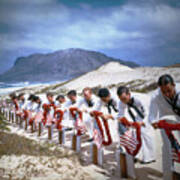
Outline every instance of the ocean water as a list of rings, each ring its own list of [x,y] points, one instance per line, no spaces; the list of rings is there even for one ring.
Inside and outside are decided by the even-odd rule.
[[[32,86],[48,85],[59,83],[65,82],[66,80],[62,81],[55,81],[43,83],[36,83],[24,82],[12,83],[8,83],[0,82],[0,94],[1,96],[7,94],[11,93],[12,92],[20,89],[25,87]]]
[[[27,82],[24,82],[20,83],[22,82],[18,83],[14,83],[12,84],[8,83],[0,82],[0,88],[9,88],[20,87],[24,87],[29,85],[31,83]]]

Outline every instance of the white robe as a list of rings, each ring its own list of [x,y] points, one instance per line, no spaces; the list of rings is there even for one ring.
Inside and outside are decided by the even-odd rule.
[[[24,108],[25,110],[29,110],[29,112],[32,108],[33,104],[31,101],[29,101],[25,104]]]
[[[118,113],[116,111],[115,113],[113,109],[111,115],[113,116],[114,120],[108,120],[108,124],[109,126],[110,132],[113,142],[118,142],[119,138],[118,137],[118,130],[117,121],[116,121]],[[96,104],[94,108],[93,106],[93,110],[99,111],[104,113],[105,114],[109,114],[107,106],[107,104],[105,103],[100,99],[99,98]],[[117,104],[118,106],[118,99],[116,97],[112,96],[111,95],[111,100],[112,98],[115,103],[115,106],[118,110]],[[94,120],[94,128],[97,128],[97,125]]]
[[[59,109],[64,109],[65,106],[67,106],[67,103],[66,105],[67,101],[63,102],[65,103],[61,103],[58,101],[56,101],[55,104],[58,110]]]
[[[31,112],[32,117],[34,117],[36,114],[35,109],[36,111],[36,105],[37,107],[36,103],[30,101],[30,102],[25,105],[25,110],[27,110]]]
[[[175,114],[172,109],[172,108],[167,101],[166,101],[161,92],[159,88],[153,95],[151,99],[149,116],[148,118],[150,123],[152,123],[156,122],[160,120],[163,120],[165,116],[173,116],[175,121],[180,123],[180,117]],[[171,170],[173,169],[172,159],[171,152],[171,147],[170,142],[164,130],[161,130],[162,139],[163,139],[162,153],[163,159],[162,157],[163,163],[163,174],[164,180],[168,180],[172,178]],[[180,141],[180,132],[177,132],[177,140]],[[180,97],[179,95],[178,102],[176,103],[180,103]]]
[[[26,105],[26,100],[22,101],[19,101],[19,107],[22,111],[25,107]]]
[[[138,122],[143,122],[145,123],[145,127],[141,127],[141,132],[142,146],[140,151],[137,156],[139,159],[140,157],[144,163],[145,162],[149,162],[155,160],[155,148],[153,140],[154,133],[152,128],[148,122],[146,122],[147,118],[146,117],[148,116],[146,116],[144,107],[142,103],[137,97],[133,97],[134,99],[134,105],[142,112],[145,117],[144,119],[137,113],[135,111],[132,107],[131,110],[135,117],[135,121]],[[118,118],[125,117],[128,119],[128,120],[133,121],[132,117],[131,117],[127,111],[128,111],[128,105],[125,104],[120,101],[119,100],[118,113]],[[142,154],[142,158],[141,158],[141,154]]]
[[[38,103],[35,103],[34,108],[34,110],[37,114],[39,112],[43,112],[42,104],[39,105]]]
[[[72,127],[73,129],[74,125],[74,120],[71,114],[70,113],[69,108],[72,107],[77,107],[77,103],[79,99],[79,97],[77,97],[76,103],[74,103],[70,100],[67,100],[64,104],[62,108],[63,112],[64,110],[64,115],[62,123],[63,126],[68,127]]]
[[[93,104],[93,106],[91,107],[89,107],[87,102],[85,98],[84,97],[80,98],[78,102],[77,103],[77,107],[80,109],[84,109],[88,112],[83,112],[83,122],[84,122],[87,129],[88,133],[91,139],[93,136],[93,119],[90,115],[89,113],[92,111],[93,107],[95,107],[95,106],[97,102],[97,98],[94,96],[93,95],[91,100]]]

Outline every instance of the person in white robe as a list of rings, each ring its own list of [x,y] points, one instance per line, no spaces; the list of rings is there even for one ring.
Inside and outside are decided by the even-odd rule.
[[[77,97],[77,92],[74,90],[70,90],[67,94],[68,99],[64,104],[62,109],[64,112],[64,117],[62,123],[63,126],[73,128],[74,126],[74,120],[69,110],[72,107],[77,107],[77,103],[79,99],[78,95]]]
[[[22,94],[19,94],[18,98],[18,102],[20,110],[23,111],[24,108],[26,104],[26,100],[24,96],[24,93],[20,93]]]
[[[119,98],[118,117],[119,122],[123,117],[127,118],[129,121],[136,122],[140,122],[141,124],[141,133],[142,145],[140,150],[142,153],[141,163],[144,164],[150,163],[155,161],[155,149],[153,135],[153,130],[150,124],[146,121],[147,119],[147,115],[146,115],[144,106],[141,100],[131,94],[130,90],[126,87],[124,86],[120,86],[117,91],[117,94]],[[137,158],[139,158],[139,155],[137,155]]]
[[[157,122],[161,120],[162,120],[168,116],[172,116],[172,120],[176,122],[176,123],[180,123],[180,94],[176,88],[175,82],[174,81],[170,74],[165,74],[160,77],[158,81],[158,89],[153,95],[151,99],[149,114],[149,121],[155,129],[156,127],[157,129]],[[161,128],[161,133],[163,141],[162,152],[162,156],[163,175],[163,179],[166,180],[172,179],[172,172],[171,172],[174,168],[172,161],[171,145],[169,140],[164,130],[162,129]],[[177,132],[177,139],[179,142],[180,138],[180,132]]]
[[[44,109],[45,104],[46,105],[50,105],[50,108],[49,106],[48,111],[46,117],[47,118],[46,125],[47,126],[52,125],[50,124],[54,123],[54,119],[55,121],[54,116],[54,115],[56,108],[54,100],[54,94],[50,92],[49,91],[46,95],[46,99],[47,98],[45,102],[43,102],[42,108],[43,106],[43,111],[47,110],[48,109]]]
[[[118,112],[118,106],[117,108],[118,103],[118,99],[114,96],[111,93],[107,88],[100,88],[98,92],[98,96],[99,98],[95,106],[94,108],[93,106],[93,110],[98,111],[103,113],[102,118],[103,118],[108,121],[109,128],[110,132],[113,142],[118,141],[117,133],[118,135],[117,121],[113,121],[116,120]],[[98,127],[96,122],[94,119],[94,129],[98,129]],[[91,115],[93,114],[91,113],[90,113]]]
[[[33,109],[34,105],[34,101],[33,100],[35,96],[36,95],[30,94],[28,98],[26,103],[24,104],[23,109],[29,111],[31,111]]]
[[[97,102],[97,98],[93,95],[91,88],[87,87],[83,89],[82,94],[83,92],[83,97],[81,97],[77,103],[77,106],[80,111],[83,112],[83,122],[84,122],[89,135],[90,139],[88,140],[89,142],[93,140],[93,120],[92,116],[89,115],[91,114],[89,114],[95,106]]]
[[[66,102],[66,98],[62,95],[58,95],[56,98],[56,100],[55,104],[57,109],[63,109],[64,106]]]

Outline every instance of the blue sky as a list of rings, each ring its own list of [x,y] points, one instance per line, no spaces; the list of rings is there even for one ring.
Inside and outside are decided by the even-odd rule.
[[[46,53],[68,48],[80,48],[93,50],[102,52],[110,56],[121,59],[133,61],[145,66],[162,66],[180,62],[180,0],[29,0],[0,0],[0,74],[14,65],[13,64],[18,56],[26,56],[33,53]]]

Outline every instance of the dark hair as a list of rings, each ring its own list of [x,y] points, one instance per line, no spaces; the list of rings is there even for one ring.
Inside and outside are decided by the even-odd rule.
[[[77,94],[75,90],[70,90],[67,94],[68,96],[72,96],[70,95],[75,96],[77,95]]]
[[[165,75],[160,76],[158,82],[158,86],[161,86],[166,85],[170,83],[170,84],[174,85],[174,81],[171,75],[167,74],[163,74]]]
[[[120,86],[117,90],[117,95],[120,96],[124,93],[128,94],[130,91],[128,90],[130,89],[124,86]]]
[[[28,98],[29,101],[33,100],[35,96],[34,94],[30,94]]]
[[[53,97],[54,96],[52,92],[48,92],[46,95],[48,98],[48,96]]]
[[[9,96],[11,97],[9,98],[12,98],[16,96],[16,94],[15,93],[11,93]]]
[[[109,90],[106,88],[103,88],[99,89],[98,93],[98,97],[103,98],[104,97],[108,97],[110,94]]]
[[[24,93],[21,93],[18,95],[18,99],[20,99],[20,97],[24,96]]]
[[[32,100],[35,101],[40,100],[39,96],[34,96]]]
[[[60,99],[61,97],[61,99],[65,99],[64,95],[58,95],[56,98],[56,100]]]
[[[14,95],[12,96],[11,97],[12,100],[14,100],[19,98],[15,95]]]

